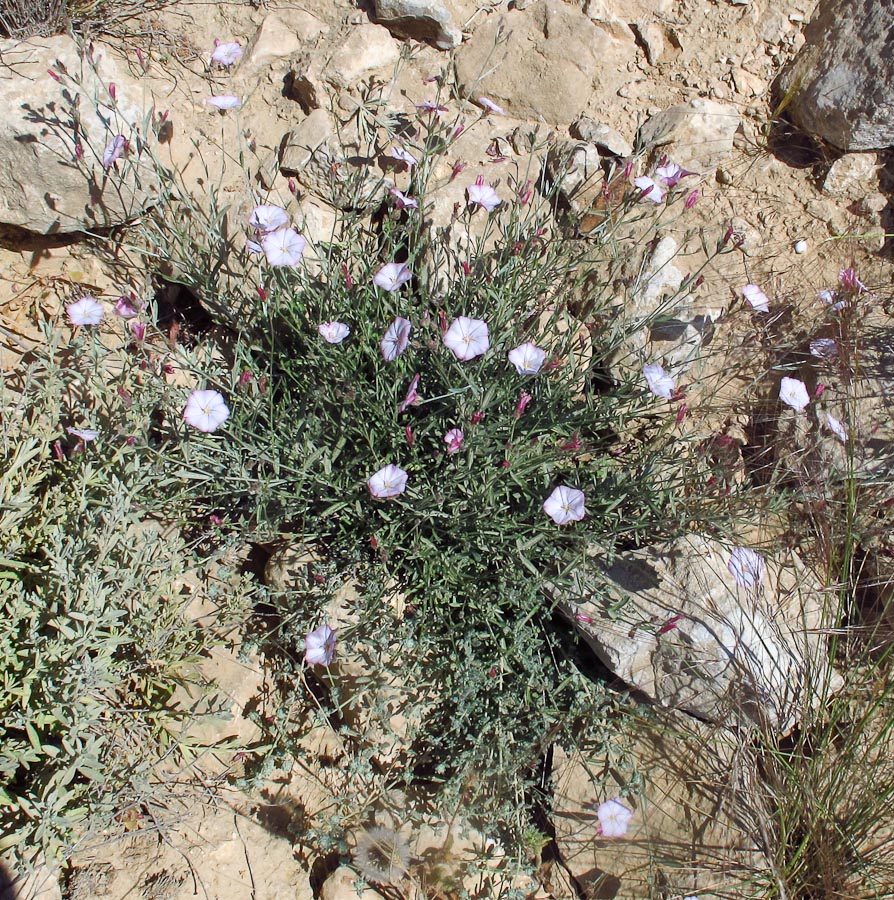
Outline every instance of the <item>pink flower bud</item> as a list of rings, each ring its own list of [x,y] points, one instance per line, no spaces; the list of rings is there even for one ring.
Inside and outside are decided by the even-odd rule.
[[[699,200],[701,195],[699,190],[697,189],[691,192],[687,197],[684,204],[684,208],[689,211]]]
[[[116,86],[114,82],[110,82],[108,88],[108,92],[113,102],[116,98]]]
[[[525,391],[522,391],[519,397],[515,411],[516,418],[520,418],[524,413],[532,398],[531,394]]]
[[[471,417],[470,422],[474,425],[480,423],[484,417],[485,413],[482,411],[476,411]]]

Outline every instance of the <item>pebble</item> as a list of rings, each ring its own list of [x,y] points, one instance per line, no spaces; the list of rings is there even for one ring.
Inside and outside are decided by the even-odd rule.
[[[795,242],[793,246],[794,252],[799,255],[805,253],[808,248],[808,244],[806,240],[800,239]]]

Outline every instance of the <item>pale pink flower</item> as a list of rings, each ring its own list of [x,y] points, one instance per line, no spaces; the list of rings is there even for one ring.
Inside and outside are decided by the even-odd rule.
[[[648,364],[643,367],[643,374],[646,379],[650,392],[657,396],[667,399],[672,399],[676,389],[673,377],[667,373],[661,365],[657,364]]]
[[[350,335],[350,328],[345,324],[337,321],[333,321],[322,324],[318,326],[318,332],[328,344],[339,344]]]
[[[101,323],[104,313],[104,306],[92,296],[85,296],[66,306],[67,315],[72,325],[77,326],[94,326]]]
[[[239,41],[224,42],[215,39],[215,48],[211,55],[211,61],[221,66],[226,67],[234,65],[243,55],[243,50]]]
[[[515,411],[515,418],[521,418],[532,399],[532,395],[526,391],[522,391],[519,396]]]
[[[765,564],[763,556],[752,549],[739,547],[732,551],[728,564],[728,569],[739,587],[750,588],[762,580],[765,572]]]
[[[847,289],[859,292],[863,292],[867,290],[866,286],[861,282],[857,276],[856,271],[853,266],[839,271],[839,280],[842,286]]]
[[[411,324],[406,318],[396,317],[388,328],[380,343],[381,353],[386,361],[392,361],[402,354],[408,346]]]
[[[392,188],[389,192],[395,199],[395,205],[398,210],[406,208],[418,208],[419,205],[417,200],[405,194],[396,188]]]
[[[252,228],[264,233],[271,233],[288,225],[290,220],[288,213],[282,208],[276,205],[258,205],[250,215],[249,224]]]
[[[420,373],[414,375],[404,399],[399,406],[398,412],[402,414],[409,406],[418,404],[419,396],[417,389],[420,381]]]
[[[459,428],[453,428],[444,435],[444,443],[447,444],[447,455],[453,455],[461,449],[464,439],[464,433]]]
[[[183,415],[184,420],[194,428],[207,433],[213,432],[225,422],[230,416],[230,411],[221,394],[214,390],[194,390],[189,397]]]
[[[105,150],[103,155],[102,162],[103,168],[107,170],[120,158],[123,153],[127,143],[126,138],[122,135],[118,134],[110,141]]]
[[[373,279],[373,283],[384,290],[394,292],[412,279],[412,272],[406,263],[393,262],[384,265],[378,270]]]
[[[810,402],[810,398],[804,382],[798,379],[787,377],[783,377],[780,384],[779,399],[784,403],[798,411],[803,411]]]
[[[501,115],[505,115],[505,110],[485,96],[480,96],[478,100],[479,105],[488,111],[495,114]]]
[[[827,412],[826,415],[826,423],[828,427],[842,442],[846,443],[848,440],[848,434],[844,424],[831,413]]]
[[[436,117],[441,118],[442,114],[448,111],[447,107],[432,101],[423,101],[422,103],[416,104],[416,108],[435,115]]]
[[[142,342],[145,337],[146,327],[145,323],[136,321],[131,321],[131,329],[135,339],[138,342]]]
[[[115,304],[115,309],[117,313],[121,318],[128,319],[135,317],[140,313],[141,307],[136,300],[125,295],[120,295]]]
[[[246,242],[246,248],[250,254],[255,255],[259,255],[263,254],[264,250],[260,243],[247,239]]]
[[[336,643],[336,633],[328,624],[324,623],[305,635],[305,661],[310,665],[329,666],[334,658]]]
[[[664,192],[660,186],[651,178],[647,176],[640,176],[634,179],[634,186],[638,188],[642,193],[640,199],[647,199],[654,203],[659,204],[663,202],[664,198]]]
[[[633,812],[617,798],[613,798],[599,804],[597,811],[601,835],[605,837],[622,837],[626,835],[629,824],[633,816]]]
[[[67,427],[65,431],[85,442],[90,442],[95,440],[99,437],[100,433],[97,429]]]
[[[307,244],[306,239],[291,228],[280,228],[263,236],[260,243],[268,263],[273,266],[296,266],[300,261]]]
[[[547,356],[546,352],[529,341],[508,352],[508,360],[513,364],[520,375],[533,375],[539,372]]]
[[[669,162],[664,165],[656,167],[655,174],[667,188],[674,188],[683,178],[694,175],[697,173],[684,169],[675,163]]]
[[[746,284],[741,290],[745,299],[751,306],[755,310],[761,312],[769,312],[769,299],[760,287],[754,284]]]
[[[225,111],[241,107],[242,101],[238,96],[232,95],[216,95],[206,99],[206,103],[213,106],[220,111]]]
[[[417,159],[402,147],[398,145],[390,148],[390,154],[393,158],[410,166],[417,165]]]
[[[380,469],[368,480],[367,485],[371,495],[376,498],[385,499],[397,496],[405,491],[408,478],[408,473],[395,464],[389,464]]]
[[[486,183],[483,175],[479,175],[474,183],[467,188],[468,199],[470,203],[476,204],[484,209],[488,212],[492,212],[502,201],[492,186]]]
[[[836,341],[830,338],[819,338],[810,342],[809,347],[810,353],[814,356],[826,360],[834,358],[838,353],[838,347]]]
[[[444,343],[460,361],[469,361],[485,353],[489,347],[489,331],[486,321],[461,316],[453,321],[443,337]]]
[[[556,487],[544,503],[543,510],[556,524],[561,525],[582,520],[586,516],[585,499],[584,492],[564,485]]]

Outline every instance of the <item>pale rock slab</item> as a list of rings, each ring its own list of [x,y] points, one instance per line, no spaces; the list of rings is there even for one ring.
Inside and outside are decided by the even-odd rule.
[[[587,117],[582,117],[573,123],[570,130],[573,137],[594,144],[598,149],[603,150],[611,155],[623,158],[632,155],[633,151],[632,143],[616,130],[604,124]]]
[[[662,732],[643,728],[638,735],[631,753],[633,766],[645,776],[633,793],[623,793],[631,787],[616,767],[607,768],[603,760],[588,758],[579,751],[568,753],[558,746],[553,749],[553,800],[551,814],[560,859],[575,880],[577,891],[563,896],[611,897],[615,900],[639,900],[650,895],[655,882],[661,883],[667,897],[738,897],[744,872],[761,870],[764,862],[754,848],[750,836],[736,825],[728,811],[730,762],[723,746],[734,742],[715,727],[671,715]],[[618,797],[634,813],[624,837],[606,838],[600,834],[597,810],[601,802]]]
[[[823,192],[833,196],[845,196],[855,201],[864,195],[877,189],[879,173],[882,167],[877,153],[849,153],[834,162],[830,168],[823,182]]]
[[[505,108],[508,114],[523,119],[537,119],[566,126],[576,119],[594,95],[610,100],[623,80],[627,63],[636,58],[637,46],[628,28],[628,37],[619,37],[608,28],[595,23],[581,11],[556,0],[543,0],[524,10],[512,10],[503,17],[492,16],[484,21],[456,52],[457,81],[463,94],[476,99],[483,94]]]
[[[251,42],[246,62],[246,68],[255,71],[267,68],[283,58],[289,58],[300,52],[303,43],[293,28],[284,22],[277,16],[272,14],[266,16]]]
[[[672,161],[692,171],[703,174],[709,173],[728,158],[733,150],[733,140],[741,121],[739,113],[733,106],[702,98],[697,99],[669,108],[649,118],[639,130],[638,142],[650,150],[658,149],[667,154]]]
[[[323,79],[341,90],[359,87],[362,80],[374,73],[390,74],[400,55],[400,45],[384,26],[373,24],[364,24],[352,28],[347,37],[326,65],[322,74]]]
[[[154,202],[159,188],[156,173],[145,153],[146,142],[152,138],[142,130],[149,106],[144,106],[144,89],[105,45],[94,46],[95,67],[81,57],[75,41],[66,35],[32,39],[26,42],[0,41],[0,56],[8,70],[0,76],[0,223],[44,234],[66,234],[107,228],[133,219]],[[120,134],[126,138],[132,149],[106,172],[101,161],[108,143]],[[75,156],[76,141],[81,144],[85,153],[80,161]],[[110,98],[109,85],[115,83],[116,101]],[[58,82],[48,75],[48,69],[60,74]]]
[[[822,588],[796,555],[766,562],[766,577],[750,589],[740,588],[727,568],[731,550],[708,538],[692,535],[623,555],[609,563],[593,558],[575,574],[575,588],[557,595],[560,608],[601,660],[621,679],[664,706],[683,710],[711,721],[737,725],[756,723],[784,735],[792,729],[810,700],[810,683],[828,672],[828,660],[818,630],[832,619],[824,617]]]
[[[280,171],[287,176],[292,176],[315,197],[339,209],[367,209],[381,203],[394,181],[377,172],[374,159],[348,134],[339,134],[325,109],[315,109],[295,128],[283,137],[280,153]]]
[[[845,151],[862,151],[894,147],[894,0],[823,0],[805,32],[806,42],[791,65],[780,77],[781,95],[792,95],[788,111],[796,125]]]
[[[439,50],[450,50],[456,48],[462,42],[462,32],[454,23],[449,8],[436,0],[376,0],[375,5],[376,18],[379,23],[386,26],[392,33],[398,36],[433,43]]]

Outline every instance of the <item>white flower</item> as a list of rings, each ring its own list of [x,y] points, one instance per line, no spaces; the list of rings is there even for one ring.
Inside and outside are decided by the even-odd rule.
[[[377,286],[389,292],[394,292],[412,279],[412,272],[407,264],[394,262],[383,265],[378,271],[373,278],[373,283]]]
[[[728,569],[733,576],[738,586],[746,588],[750,588],[762,580],[765,572],[765,563],[762,555],[749,548],[739,548],[733,549],[728,564]]]
[[[231,42],[216,42],[215,50],[211,53],[211,61],[221,66],[228,67],[236,63],[243,56],[243,50],[239,41]]]
[[[280,228],[263,236],[260,243],[269,264],[273,266],[296,266],[300,261],[307,243],[306,239],[291,228]]]
[[[183,415],[184,420],[190,425],[201,431],[208,433],[213,432],[229,418],[230,411],[221,394],[213,390],[194,390],[189,397]]]
[[[546,352],[529,341],[508,352],[508,360],[513,364],[520,375],[533,375],[539,372],[547,356]]]
[[[372,496],[381,499],[391,498],[397,496],[405,491],[408,478],[408,473],[395,464],[389,464],[380,469],[368,480],[367,485]]]
[[[488,98],[481,95],[478,99],[478,104],[490,112],[500,115],[505,115],[505,111],[499,106]]]
[[[85,442],[90,442],[95,440],[99,437],[100,433],[97,429],[67,427],[66,431],[70,434],[80,439]]]
[[[810,398],[805,385],[801,380],[788,377],[783,377],[780,384],[779,399],[786,404],[798,411],[804,410],[810,402]]]
[[[418,160],[402,147],[398,146],[393,146],[390,151],[390,155],[394,158],[410,166],[416,165]]]
[[[848,439],[848,433],[843,423],[832,414],[828,412],[826,414],[826,423],[828,427],[842,442],[846,443]]]
[[[216,95],[206,99],[206,102],[221,111],[229,110],[240,107],[243,101],[237,96],[232,95]]]
[[[385,361],[393,361],[405,351],[408,345],[411,328],[411,322],[405,318],[396,317],[388,328],[380,343],[380,348]]]
[[[697,173],[684,169],[674,162],[668,162],[664,165],[656,167],[654,174],[661,180],[666,187],[671,188],[675,187],[683,178]]]
[[[331,344],[339,344],[350,335],[350,328],[344,323],[334,321],[321,324],[318,327],[318,331],[325,341]]]
[[[601,833],[603,837],[623,837],[626,833],[630,822],[633,816],[633,811],[623,804],[618,797],[599,804],[597,812]]]
[[[761,312],[769,312],[769,299],[759,286],[752,284],[747,284],[741,289],[745,299],[751,306],[755,310]]]
[[[676,389],[673,377],[668,374],[660,364],[648,364],[643,367],[643,375],[645,376],[649,390],[655,395],[667,399],[672,398]]]
[[[478,176],[475,182],[467,188],[468,199],[470,203],[476,204],[491,213],[502,202],[494,188],[485,182],[483,176]]]
[[[466,361],[473,359],[483,354],[489,348],[489,331],[486,321],[461,316],[454,320],[443,337],[444,344],[450,349],[459,360]]]
[[[586,516],[585,499],[584,492],[564,485],[556,487],[544,503],[543,510],[555,523],[559,525],[582,520]]]
[[[333,660],[336,643],[336,633],[328,624],[324,623],[305,635],[305,661],[311,665],[329,666]]]
[[[290,219],[288,213],[281,207],[274,205],[259,205],[253,211],[249,219],[249,223],[251,227],[265,233],[273,232],[288,225]]]
[[[85,296],[66,306],[68,317],[73,326],[93,326],[101,323],[104,313],[104,309],[101,303],[91,296]]]
[[[810,353],[816,357],[826,360],[834,358],[838,353],[838,347],[836,341],[830,338],[819,338],[810,342],[809,347]]]
[[[646,199],[658,204],[664,201],[664,191],[653,179],[646,176],[641,176],[634,179],[634,186],[638,188],[642,191],[642,195],[640,199]]]

